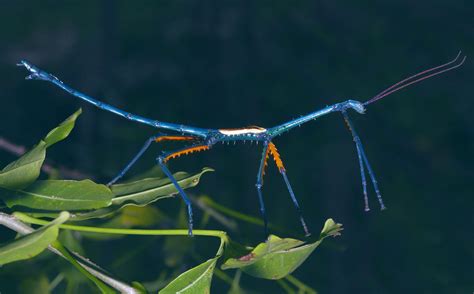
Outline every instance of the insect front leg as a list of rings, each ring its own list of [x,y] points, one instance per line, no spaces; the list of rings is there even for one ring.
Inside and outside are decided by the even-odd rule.
[[[346,111],[342,110],[341,112],[348,127],[351,132],[353,139],[355,143],[358,155],[361,175],[363,190],[364,193],[365,209],[367,212],[369,210],[367,192],[365,176],[364,165],[366,166],[372,183],[378,199],[381,210],[386,209],[381,195],[375,175],[368,160],[362,145],[362,143]]]

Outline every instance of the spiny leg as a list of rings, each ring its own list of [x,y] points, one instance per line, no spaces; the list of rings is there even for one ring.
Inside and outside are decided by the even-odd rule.
[[[171,181],[179,193],[181,197],[185,203],[187,207],[188,217],[188,232],[189,236],[193,236],[193,215],[192,208],[190,200],[182,188],[181,188],[176,179],[167,167],[166,162],[170,159],[196,152],[207,150],[210,148],[210,145],[204,145],[195,145],[188,147],[182,149],[177,151],[168,153],[158,157],[157,161],[160,166],[162,170]]]
[[[358,144],[356,144],[357,154],[358,154],[358,158],[360,169],[362,184],[364,197],[365,211],[370,211],[368,200],[367,185],[364,167],[364,165],[360,148]]]
[[[257,181],[256,186],[259,199],[259,203],[260,209],[264,224],[264,230],[265,238],[267,238],[268,234],[268,223],[265,208],[265,206],[262,193],[263,181],[263,177],[265,173],[265,168],[267,164],[268,154],[269,150],[268,149],[268,142],[265,142],[262,154],[262,158],[261,158],[259,170],[257,176]]]
[[[386,209],[381,195],[375,175],[368,160],[364,150],[360,139],[350,119],[345,110],[341,111],[345,121],[353,137],[354,142],[355,142],[358,154],[361,173],[362,183],[364,191],[364,198],[366,207],[365,208],[366,211],[369,210],[368,203],[365,175],[364,171],[363,164],[366,166],[379,202],[381,210]]]
[[[188,136],[174,136],[160,135],[156,135],[158,136],[153,136],[148,139],[139,151],[125,167],[121,170],[117,176],[113,178],[110,182],[107,183],[107,186],[110,186],[116,182],[126,174],[126,173],[136,162],[145,152],[148,149],[152,142],[171,141],[195,140],[197,139],[196,137]]]
[[[342,111],[346,124],[351,131],[351,132],[353,136],[353,141],[355,142],[360,170],[362,185],[364,197],[365,211],[370,211],[368,200],[367,185],[365,172],[364,167],[364,162],[362,157],[362,153],[359,144],[358,144],[353,132],[352,131],[351,125],[348,120],[348,116],[346,112],[347,111]]]
[[[153,127],[158,128],[175,131],[180,133],[187,134],[204,138],[209,134],[210,130],[180,124],[163,122],[136,115],[113,106],[98,100],[69,86],[53,75],[40,69],[34,65],[22,59],[18,65],[26,68],[31,73],[25,78],[28,80],[43,80],[51,83],[62,89],[72,95],[97,107],[103,110],[111,112],[128,120],[153,126]]]
[[[269,142],[268,147],[268,149],[272,156],[279,170],[279,171],[283,177],[286,185],[290,194],[290,196],[293,202],[299,216],[301,224],[304,230],[306,236],[310,236],[311,234],[308,229],[305,221],[303,215],[302,211],[291,186],[288,178],[286,172],[286,170],[276,147],[272,142]]]
[[[381,211],[386,209],[386,206],[385,206],[380,192],[378,187],[378,183],[375,177],[375,175],[373,171],[365,153],[362,147],[363,146],[360,146],[361,150],[361,154],[363,159],[365,163],[370,177],[375,191],[377,196]]]

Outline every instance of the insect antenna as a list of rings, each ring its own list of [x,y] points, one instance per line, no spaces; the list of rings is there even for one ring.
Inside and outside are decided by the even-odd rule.
[[[461,54],[461,50],[456,57],[452,60],[444,64],[425,70],[413,75],[406,78],[398,82],[379,93],[369,100],[363,103],[365,106],[372,103],[404,88],[408,86],[422,81],[429,78],[443,73],[454,69],[461,66],[466,60],[466,56],[463,56],[459,63],[458,61]]]

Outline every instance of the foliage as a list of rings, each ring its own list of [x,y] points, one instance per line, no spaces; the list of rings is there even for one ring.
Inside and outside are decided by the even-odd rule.
[[[59,225],[65,222],[69,217],[69,212],[62,212],[58,218],[37,230],[29,234],[22,236],[15,240],[3,245],[0,249],[0,265],[3,265],[12,262],[31,258],[39,254],[58,238]]]
[[[210,293],[213,274],[230,284],[230,293],[243,293],[243,288],[239,285],[241,271],[256,278],[276,280],[282,279],[280,285],[286,290],[289,282],[303,292],[315,292],[290,275],[303,263],[325,238],[338,235],[342,227],[331,219],[327,220],[319,237],[310,242],[270,235],[267,240],[252,248],[241,245],[231,240],[225,231],[194,229],[195,238],[187,237],[187,229],[142,229],[174,223],[173,219],[162,212],[155,202],[175,196],[177,192],[170,180],[155,172],[145,174],[128,182],[108,187],[88,179],[79,181],[61,179],[49,180],[38,179],[46,154],[46,149],[64,139],[70,134],[81,111],[80,109],[52,130],[33,148],[15,161],[7,165],[0,173],[0,198],[6,206],[0,216],[0,224],[18,232],[21,236],[0,246],[0,265],[33,258],[35,262],[51,262],[55,255],[39,254],[47,249],[65,259],[84,275],[80,280],[69,268],[62,266],[55,279],[51,282],[45,274],[36,280],[51,291],[55,289],[65,289],[69,292],[76,292],[90,284],[84,284],[84,278],[89,279],[102,294],[117,291],[133,293],[160,291],[158,293]],[[195,255],[195,266],[187,270],[179,268],[156,283],[122,282],[74,251],[84,252],[80,239],[107,240],[128,235],[166,236],[168,241],[186,236],[186,242],[171,243],[174,250],[184,244],[199,243],[201,236],[219,238],[220,244],[214,257],[206,260]],[[205,167],[201,172],[190,174],[181,171],[175,174],[180,186],[186,189],[197,186],[203,174],[213,170]],[[215,204],[218,211],[213,214],[224,212],[228,216],[255,224],[253,218],[238,213],[212,202],[209,197],[202,197],[202,203]],[[219,269],[218,262],[223,270],[237,269],[236,279],[232,279]],[[75,231],[81,238],[70,236],[69,231]],[[40,225],[35,230],[24,224]],[[187,245],[181,253],[192,250]],[[28,279],[29,283],[34,283],[35,279]],[[123,253],[124,257],[132,251]],[[56,218],[51,221],[45,219]]]
[[[269,279],[280,279],[290,274],[302,264],[306,259],[326,237],[340,235],[339,231],[342,230],[342,225],[335,223],[332,219],[328,219],[325,224],[318,240],[312,243],[306,244],[302,241],[289,238],[279,238],[278,236],[270,235],[267,241],[258,245],[249,253],[238,258],[229,258],[222,266],[223,269],[229,269],[240,268],[246,273],[255,277]]]

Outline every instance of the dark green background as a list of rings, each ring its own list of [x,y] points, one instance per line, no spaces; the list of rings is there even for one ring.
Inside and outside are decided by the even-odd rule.
[[[85,111],[70,139],[51,150],[48,157],[55,162],[91,175],[101,181],[109,180],[156,130],[127,121],[79,102],[45,83],[24,81],[25,70],[14,66],[19,59],[26,59],[56,74],[79,89],[129,111],[159,120],[215,128],[255,125],[270,127],[297,116],[346,99],[366,100],[406,75],[451,60],[460,49],[470,57],[462,68],[402,91],[370,106],[364,116],[350,112],[379,181],[388,211],[378,212],[374,191],[368,190],[373,210],[365,214],[355,147],[340,114],[329,115],[275,139],[311,230],[317,233],[325,219],[331,217],[345,225],[343,235],[319,249],[294,275],[323,293],[471,293],[474,288],[473,228],[474,128],[472,85],[474,49],[473,1],[418,1],[393,1],[86,1],[0,1],[0,136],[18,144],[31,146],[47,131],[80,106]],[[247,214],[258,216],[258,204],[254,185],[261,149],[248,144],[237,146],[217,146],[209,152],[177,160],[169,165],[172,170],[196,171],[205,166],[215,167],[216,173],[206,175],[193,193],[210,195],[215,201]],[[124,240],[90,243],[90,258],[128,280],[146,281],[157,278],[163,265],[158,242],[136,258],[147,262],[145,269],[134,263],[117,268],[107,266],[117,257],[147,238],[130,238]],[[264,192],[270,221],[300,236],[302,231],[283,182],[272,164],[265,182]],[[231,233],[231,237],[251,245],[261,241],[262,229],[255,226],[243,226],[239,233]],[[281,291],[274,283],[244,276],[242,283],[248,289]],[[152,166],[160,148],[155,146],[132,171],[136,173]],[[213,290],[221,294],[228,286],[214,278]],[[4,165],[15,157],[1,150],[0,161]],[[192,241],[206,247],[207,240],[197,238]],[[202,214],[195,208],[197,221]]]

